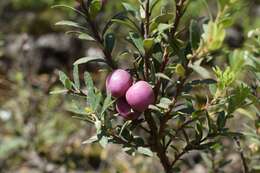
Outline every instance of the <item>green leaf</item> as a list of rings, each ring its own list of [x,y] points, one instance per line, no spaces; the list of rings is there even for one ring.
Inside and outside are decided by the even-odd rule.
[[[159,112],[161,112],[160,108],[156,107],[158,106],[153,105],[149,105],[149,109],[152,110]]]
[[[143,7],[142,9],[142,5],[139,9],[140,16],[142,20],[144,20],[146,16],[146,12],[145,11]]]
[[[77,116],[81,117],[85,117],[84,118],[92,114],[94,112],[91,110],[86,111],[87,109],[91,109],[89,108],[84,108],[84,106],[80,105],[77,103],[76,104],[74,100],[73,102],[69,104],[66,108],[66,110],[72,113],[77,114]]]
[[[130,12],[135,18],[138,14],[138,9],[132,5],[128,3],[124,2],[122,2],[122,4],[126,11]]]
[[[158,16],[152,20],[150,26],[151,24],[150,29],[152,33],[159,25],[160,24],[168,24],[170,20],[171,21],[172,21],[174,17],[174,15],[172,14],[166,13],[168,14],[163,14],[159,16]]]
[[[140,136],[134,136],[133,142],[138,146],[143,146],[145,143],[144,139]]]
[[[95,103],[93,105],[93,110],[96,111],[98,110],[102,97],[101,91],[100,93],[99,91],[96,95]]]
[[[126,121],[123,125],[120,130],[119,136],[125,137],[123,136],[122,135],[125,129],[126,131],[128,126],[131,122],[132,121]]]
[[[220,24],[224,27],[226,28],[231,27],[234,22],[234,18],[230,17],[226,17],[228,18],[223,18],[223,19],[219,21],[219,25]]]
[[[87,88],[87,100],[92,110],[96,109],[95,108],[96,102],[96,96],[94,90],[95,89],[94,86],[93,81],[91,75],[87,72],[85,72],[84,75],[85,84]]]
[[[88,32],[87,28],[84,27],[73,21],[65,20],[63,20],[58,22],[54,25],[63,26],[68,26],[78,28],[83,30],[87,30]]]
[[[73,65],[78,65],[91,62],[93,61],[100,62],[106,62],[104,58],[98,57],[84,57],[82,58],[81,58],[75,61]]]
[[[144,54],[145,51],[143,45],[143,40],[137,33],[131,32],[129,34],[130,38],[134,45],[139,51],[141,54]]]
[[[184,77],[186,73],[186,71],[182,64],[177,64],[175,69],[175,73],[181,77]]]
[[[72,83],[65,73],[61,71],[59,71],[59,80],[61,81],[65,88],[69,90],[72,89],[73,84]]]
[[[50,8],[66,8],[74,11],[80,15],[85,18],[87,16],[85,14],[78,10],[72,7],[67,5],[61,5],[63,4],[59,5],[55,5]]]
[[[161,0],[153,0],[150,7],[150,8],[151,13],[156,6]]]
[[[211,95],[215,95],[217,91],[217,85],[215,84],[209,84],[209,90],[211,94]]]
[[[204,38],[205,45],[208,49],[210,51],[214,51],[220,48],[221,48],[222,45],[226,34],[225,29],[222,25],[218,25],[218,23],[216,22],[210,21],[207,25],[203,25],[204,33],[202,35],[203,40]]]
[[[218,6],[220,9],[220,10],[224,8],[227,4],[228,1],[226,0],[218,0],[217,3],[218,1]]]
[[[225,112],[223,111],[218,114],[217,123],[219,130],[222,130],[225,126],[226,123],[226,119]]]
[[[96,130],[98,135],[101,135],[102,122],[100,120],[96,120],[95,124]]]
[[[80,85],[79,72],[78,65],[74,65],[73,70],[73,77],[75,86],[77,90],[80,90]]]
[[[66,79],[68,79],[68,77],[64,72],[60,71],[58,72],[59,76],[59,79],[62,83],[64,86],[65,84]]]
[[[196,139],[194,140],[199,141],[202,139],[203,135],[203,127],[201,123],[202,122],[197,122],[196,125],[195,129],[196,131]]]
[[[92,18],[95,18],[101,9],[102,8],[102,4],[101,0],[92,0],[90,4],[89,11],[89,13]]]
[[[150,157],[153,157],[153,152],[148,148],[142,147],[138,147],[137,150],[137,152]]]
[[[157,73],[154,75],[158,78],[161,78],[167,80],[171,82],[174,82],[172,79],[163,73]]]
[[[204,149],[208,149],[215,145],[216,144],[218,143],[216,142],[207,142],[209,143],[202,144],[195,148],[198,149],[203,150]]]
[[[90,144],[98,141],[98,137],[95,135],[90,138],[82,142],[82,144]]]
[[[223,71],[218,67],[213,68],[214,73],[217,78],[217,85],[218,89],[223,90],[230,86],[235,80],[236,78],[235,74],[230,67],[229,65],[228,67],[226,67],[225,71]]]
[[[160,99],[160,103],[155,106],[157,106],[164,109],[168,109],[169,107],[172,103],[172,101],[170,99],[163,97]]]
[[[241,86],[236,88],[233,95],[231,95],[228,99],[228,113],[232,113],[237,109],[241,107],[245,102],[246,98],[250,95],[250,88],[249,88],[245,86],[241,85]]]
[[[157,31],[158,29],[159,33],[162,33],[166,30],[168,30],[172,28],[173,27],[172,24],[166,24],[160,23],[157,28]]]
[[[171,104],[172,102],[169,98],[163,97],[160,99],[160,103]]]
[[[106,147],[108,143],[108,137],[104,136],[103,135],[99,141],[100,145],[104,148],[106,148]]]
[[[131,131],[127,128],[126,127],[130,122],[131,121],[126,121],[122,127],[121,126],[120,132],[120,136],[124,139],[128,141],[132,141],[133,139],[133,135]]]
[[[115,35],[112,33],[108,33],[107,35],[106,33],[105,40],[105,46],[106,50],[110,53],[113,51],[115,43]]]
[[[161,14],[163,15],[157,16],[154,20],[155,22],[159,24],[162,23],[166,23],[166,25],[169,21],[173,20],[174,16],[173,14],[167,13],[165,14]]]
[[[71,81],[68,79],[66,79],[65,82],[65,88],[69,90],[71,90],[73,85]]]
[[[143,46],[146,52],[148,52],[153,48],[154,44],[154,39],[152,38],[147,38],[149,39],[145,39],[143,42]]]
[[[213,133],[214,130],[214,132],[217,130],[214,129],[215,123],[213,123],[211,118],[208,112],[204,113],[206,114],[206,119],[207,123],[206,121],[209,131],[208,133]]]
[[[257,113],[251,110],[244,109],[242,108],[238,108],[237,110],[236,108],[236,112],[242,115],[244,115],[253,120],[254,120],[257,114]]]
[[[150,65],[150,74],[151,76],[150,81],[151,83],[155,83],[156,81],[156,76],[155,75],[156,73],[159,69],[159,63],[156,58],[156,57],[153,56],[156,54],[154,54],[152,55],[153,59],[152,63]],[[155,49],[153,48],[149,51],[151,51],[151,53],[155,51]]]
[[[67,89],[64,89],[60,90],[55,90],[50,92],[51,95],[62,94],[67,93],[69,91]]]
[[[67,31],[66,34],[72,34],[76,35],[79,39],[84,40],[91,41],[95,41],[95,39],[93,37],[86,33],[79,31]]]
[[[186,60],[185,52],[184,52],[182,48],[181,50],[181,45],[182,45],[179,40],[175,39],[170,39],[172,40],[169,40],[170,45],[173,50],[174,54],[178,55],[181,61],[181,62],[185,62]]]
[[[189,66],[203,78],[205,79],[212,78],[211,74],[208,69],[205,68],[201,66],[200,65],[201,62],[199,61],[198,61],[193,64]]]
[[[84,33],[80,33],[82,34],[79,34],[78,38],[82,40],[93,41],[95,40],[93,37],[88,34]]]
[[[101,113],[101,117],[103,115],[108,108],[112,105],[114,105],[112,104],[116,101],[113,101],[110,93],[108,93],[107,96],[104,101]]]
[[[129,17],[127,17],[125,12],[120,12],[116,14],[106,23],[104,28],[102,32],[102,37],[104,37],[104,36],[109,29],[113,23],[113,21],[111,20],[116,19],[123,20],[127,18]]]
[[[199,46],[201,36],[200,32],[200,28],[197,21],[193,20],[192,19],[189,30],[190,34],[190,43],[193,50],[196,50]]]
[[[134,23],[127,18],[124,18],[124,20],[120,19],[111,19],[111,22],[121,24],[119,25],[124,25],[130,29],[131,29],[136,32],[139,32],[139,30]]]

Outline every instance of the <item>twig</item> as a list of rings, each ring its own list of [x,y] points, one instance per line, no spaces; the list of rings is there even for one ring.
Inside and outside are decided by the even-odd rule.
[[[162,144],[161,143],[159,138],[158,137],[158,128],[155,121],[151,115],[151,114],[148,109],[147,111],[144,112],[145,119],[148,124],[150,131],[150,139],[151,137],[150,145],[151,149],[156,152],[164,168],[166,173],[171,173],[171,167],[169,159],[167,156]],[[145,2],[145,6],[143,7],[145,11],[145,22],[142,26],[144,33],[144,39],[145,39],[149,38],[149,34],[150,16],[150,0],[146,0]],[[149,60],[150,52],[145,52],[144,58],[145,70],[145,79],[148,80],[149,76]]]
[[[216,168],[215,159],[215,154],[212,150],[210,153],[211,153],[211,157],[212,169],[213,172],[218,172],[218,169]]]
[[[144,113],[145,119],[149,127],[151,135],[151,139],[152,137],[153,139],[154,140],[150,141],[152,146],[156,146],[155,145],[156,142],[155,142],[157,135],[157,129],[158,129],[154,120],[153,117],[152,118],[148,111],[145,111]]]
[[[127,145],[125,146],[129,145],[132,146],[132,144],[122,138],[115,134],[116,133],[111,132],[111,133],[108,134],[113,137],[114,141],[115,140],[120,144]]]
[[[168,120],[172,118],[171,112],[173,108],[174,108],[178,98],[181,93],[185,80],[185,78],[181,79],[180,83],[177,85],[175,95],[173,97],[172,102],[169,107],[168,111],[167,111],[162,119],[161,118],[159,133],[159,137],[162,138],[162,135],[164,131],[166,124],[168,121]]]
[[[154,150],[157,154],[166,172],[167,173],[171,173],[171,167],[169,159],[167,156],[165,151],[162,145],[159,140],[157,131],[158,129],[154,120],[147,110],[144,114],[145,115],[145,119],[147,122],[151,132],[151,141],[150,145],[153,151]]]
[[[163,60],[162,64],[161,64],[159,72],[162,73],[163,73],[169,60],[169,52],[168,47],[165,47],[164,49]],[[159,92],[161,84],[161,78],[159,78],[155,86],[154,92],[155,94],[155,99],[156,101],[159,93]]]
[[[144,39],[150,38],[149,37],[149,33],[150,17],[150,0],[146,0],[145,5],[145,22],[143,26],[144,27],[143,31],[144,29]],[[144,58],[145,70],[145,75],[144,75],[146,80],[148,80],[149,76],[149,58],[150,54],[149,52],[145,52]]]
[[[161,143],[159,138],[158,137],[158,128],[156,124],[156,123],[151,115],[151,114],[148,109],[147,111],[144,112],[146,123],[147,121],[150,131],[150,136],[151,140],[150,142],[150,146],[157,154],[164,168],[166,173],[171,173],[171,167],[169,159],[167,156],[162,144]],[[150,16],[150,0],[146,0],[145,3],[144,9],[145,11],[145,23],[141,26],[143,26],[144,35],[144,39],[145,39],[149,38],[149,34]],[[145,52],[144,58],[145,70],[145,79],[148,80],[149,76],[149,62],[150,50],[149,52]]]
[[[181,77],[179,77],[174,96],[172,97],[172,101],[170,105],[169,106],[168,110],[165,114],[163,118],[162,118],[160,122],[159,136],[161,139],[163,135],[162,135],[166,126],[166,123],[172,118],[172,114],[171,113],[174,108],[176,103],[177,103],[178,97],[180,96],[183,89],[183,87],[188,77],[192,72],[192,71],[188,66],[189,62],[187,62],[184,64],[185,72],[185,76]]]
[[[189,152],[184,149],[182,152],[175,156],[174,160],[172,161],[171,166],[172,167],[175,165],[178,160],[180,160],[181,157],[187,152]]]
[[[176,135],[180,132],[182,132],[185,138],[187,144],[188,142],[189,144],[189,140],[188,135],[184,128],[188,125],[198,119],[192,119],[190,120],[189,120],[183,123],[179,128],[175,130]],[[165,150],[167,150],[167,149],[170,145],[172,141],[172,139],[168,141],[168,142],[165,146]]]
[[[184,4],[186,0],[180,0],[179,3],[176,3],[176,14],[175,21],[174,21],[172,30],[170,32],[173,37],[174,37],[175,34],[177,30],[180,20],[184,13],[183,11]]]
[[[188,120],[181,125],[177,130],[176,128],[176,134],[181,131],[188,125],[193,122],[197,120],[199,118],[196,118]]]
[[[149,130],[143,126],[141,124],[139,127],[143,130],[148,133],[150,133],[150,130]]]
[[[149,36],[149,32],[150,18],[150,10],[149,12],[150,4],[150,0],[146,0],[145,7],[145,17],[144,32],[144,37],[146,40]]]
[[[237,145],[240,155],[244,169],[244,173],[249,173],[249,169],[247,164],[246,159],[244,155],[244,153],[239,140],[237,137],[234,137],[234,139]]]

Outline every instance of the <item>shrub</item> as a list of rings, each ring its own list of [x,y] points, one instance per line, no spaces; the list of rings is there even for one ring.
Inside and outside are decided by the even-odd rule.
[[[104,148],[109,143],[120,144],[125,152],[129,154],[141,153],[148,156],[157,155],[166,173],[170,173],[179,170],[179,165],[183,155],[193,150],[213,151],[220,147],[222,137],[233,138],[240,148],[239,141],[245,134],[232,130],[226,123],[235,118],[238,111],[245,112],[250,109],[257,110],[259,103],[256,88],[259,88],[259,69],[260,61],[256,57],[257,53],[246,46],[240,49],[232,50],[225,45],[226,29],[230,27],[234,21],[234,13],[240,9],[241,2],[237,0],[216,1],[218,8],[216,18],[212,16],[189,20],[189,27],[181,21],[188,8],[190,0],[179,0],[173,1],[174,8],[170,10],[159,0],[142,0],[135,3],[121,2],[124,10],[116,14],[108,21],[97,21],[99,15],[102,11],[102,2],[98,0],[90,0],[86,2],[78,0],[81,5],[80,10],[72,9],[87,21],[85,26],[71,21],[61,21],[56,24],[70,26],[78,31],[73,31],[80,39],[97,42],[105,57],[87,57],[81,58],[74,63],[74,81],[70,80],[64,73],[60,71],[60,79],[66,89],[60,91],[86,98],[87,101],[85,111],[78,117],[96,126],[96,134],[84,143],[99,142]],[[129,77],[121,79],[127,81],[127,86],[118,95],[112,94],[117,98],[112,98],[109,92],[100,91],[95,86],[88,71],[84,73],[85,84],[86,88],[82,87],[78,74],[78,65],[85,63],[89,63],[93,61],[99,62],[101,68],[105,68],[110,71],[119,69],[116,57],[126,54],[133,58],[127,70],[135,82],[130,88]],[[113,28],[116,24],[124,28],[125,38],[124,46],[121,51],[115,53],[116,41],[119,34],[113,32]],[[259,32],[251,30],[249,39],[253,39],[255,45],[259,44]],[[241,155],[245,172],[250,172],[245,157],[241,149]],[[118,113],[126,119],[124,125],[120,121],[116,121]],[[223,66],[214,65],[221,57]],[[254,80],[253,84],[246,78],[250,76]],[[117,84],[108,82],[108,86]],[[213,173],[217,169],[212,167]],[[135,133],[142,130],[142,133]],[[136,111],[140,112],[137,116]]]

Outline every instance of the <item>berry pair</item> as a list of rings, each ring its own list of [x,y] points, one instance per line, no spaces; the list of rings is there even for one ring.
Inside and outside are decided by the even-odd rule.
[[[113,97],[118,98],[116,104],[116,108],[118,112],[123,118],[128,119],[135,119],[139,117],[141,113],[141,112],[145,111],[148,107],[148,106],[154,102],[154,93],[152,88],[150,84],[145,81],[139,81],[133,84],[133,79],[130,74],[126,71],[121,69],[118,69],[114,71],[107,77],[106,82],[106,86],[107,92],[110,92]]]

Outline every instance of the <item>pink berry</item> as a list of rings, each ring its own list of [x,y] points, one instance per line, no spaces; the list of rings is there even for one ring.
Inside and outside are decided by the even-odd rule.
[[[129,89],[133,82],[133,80],[130,74],[126,71],[121,69],[118,69],[114,71],[107,77],[106,82],[106,86],[107,92],[110,92],[112,96],[117,98],[125,95],[126,91]]]
[[[134,111],[133,111],[131,107],[127,102],[124,97],[122,97],[118,99],[116,103],[116,109],[117,111],[120,115],[122,117],[125,119],[129,120],[133,120],[138,118],[139,117],[141,113]]]
[[[150,84],[144,81],[139,81],[130,87],[126,93],[126,99],[129,105],[135,110],[141,112],[145,111],[148,107],[149,105],[154,103],[154,93],[152,88]]]

